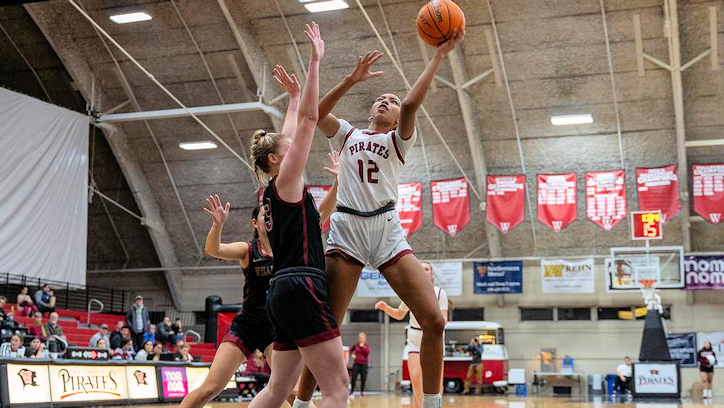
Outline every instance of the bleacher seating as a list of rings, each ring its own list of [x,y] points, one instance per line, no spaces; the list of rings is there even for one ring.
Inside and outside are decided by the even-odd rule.
[[[59,325],[63,327],[63,332],[69,343],[81,346],[86,346],[91,338],[98,330],[98,326],[104,323],[109,326],[109,331],[113,331],[118,320],[125,320],[124,316],[120,315],[99,313],[91,314],[91,327],[87,327],[87,314],[81,311],[76,310],[56,309],[60,316]],[[191,354],[200,357],[202,362],[212,362],[217,348],[211,343],[197,343],[191,345]],[[12,316],[15,321],[27,327],[34,324],[32,317],[26,317],[19,315],[17,312]],[[4,307],[5,312],[10,315],[13,304],[6,304]],[[47,323],[47,318],[43,318],[43,323]]]

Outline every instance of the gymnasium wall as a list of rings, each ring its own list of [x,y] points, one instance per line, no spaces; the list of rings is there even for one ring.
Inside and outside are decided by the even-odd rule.
[[[463,296],[450,297],[456,308],[484,307],[485,320],[501,323],[505,330],[505,339],[510,359],[510,368],[525,368],[530,376],[532,370],[540,369],[539,353],[541,348],[556,348],[559,359],[568,354],[575,359],[576,370],[588,374],[612,374],[624,356],[631,356],[635,361],[638,357],[643,329],[643,321],[608,320],[604,321],[521,321],[519,307],[625,307],[643,305],[641,294],[636,292],[622,294],[606,292],[602,261],[598,258],[596,268],[595,294],[545,295],[541,293],[539,261],[525,262],[523,283],[524,293],[517,295],[504,295],[505,306],[499,308],[497,295],[472,295],[472,268],[464,263],[463,276]],[[690,292],[672,290],[661,292],[662,304],[672,306],[672,317],[666,323],[669,332],[692,332],[721,331],[724,327],[724,317],[721,313],[724,297],[719,292]],[[371,361],[378,367],[372,367],[370,372],[371,386],[381,386],[382,372],[382,349],[373,342],[376,333],[381,333],[382,325],[353,323],[343,327],[345,345],[354,344],[357,331],[363,328],[373,333],[368,332],[374,355]],[[390,365],[392,373],[401,369],[401,355],[405,340],[404,329],[405,324],[394,322],[391,326],[390,349]],[[682,390],[686,394],[694,381],[698,381],[698,369],[684,368],[682,372]],[[355,297],[350,307],[355,310],[373,308],[377,299]],[[715,376],[714,388],[724,387],[724,376]],[[386,299],[394,306],[398,304],[399,298]],[[593,309],[591,318],[595,319],[596,313]]]

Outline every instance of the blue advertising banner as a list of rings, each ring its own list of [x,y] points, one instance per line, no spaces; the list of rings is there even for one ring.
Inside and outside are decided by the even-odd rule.
[[[473,262],[473,266],[474,294],[494,294],[517,293],[522,293],[523,279],[523,261],[502,261],[500,262]]]
[[[680,367],[698,367],[698,353],[695,333],[671,333],[667,335],[667,340],[672,360],[680,362]]]

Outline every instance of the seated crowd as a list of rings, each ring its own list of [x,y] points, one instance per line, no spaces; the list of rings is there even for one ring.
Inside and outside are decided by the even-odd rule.
[[[148,311],[141,296],[137,296],[131,309],[126,313],[125,320],[118,320],[114,331],[109,333],[108,324],[101,323],[97,332],[89,338],[88,347],[108,350],[112,359],[124,360],[179,361],[191,362],[195,360],[190,351],[191,345],[184,340],[184,328],[181,319],[177,318],[173,324],[167,315],[157,324],[151,324]],[[62,350],[57,337],[68,345],[62,328],[58,323],[60,317],[55,308],[56,299],[51,288],[45,283],[31,298],[28,287],[23,287],[17,297],[17,303],[11,307],[11,314],[6,314],[4,307],[7,300],[4,296],[0,296],[0,328],[5,336],[12,334],[9,338],[3,337],[4,343],[0,344],[0,357],[37,358],[48,358],[50,353]],[[13,320],[13,316],[33,317],[33,322],[26,327]],[[43,323],[44,314],[48,315],[47,323]]]

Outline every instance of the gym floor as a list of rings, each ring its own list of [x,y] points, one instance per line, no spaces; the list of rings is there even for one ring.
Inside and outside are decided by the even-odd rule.
[[[670,408],[685,407],[689,408],[702,407],[724,407],[724,397],[713,399],[706,403],[702,402],[692,402],[691,400],[675,401],[660,400],[654,401],[632,401],[620,403],[615,403],[602,399],[581,400],[576,398],[552,397],[532,397],[518,398],[514,396],[503,397],[497,396],[444,396],[443,401],[443,407],[476,408],[601,408],[603,404],[616,405],[621,408]],[[378,408],[411,407],[411,400],[410,396],[390,394],[375,394],[361,398],[357,396],[349,401],[348,408]],[[250,402],[235,403],[209,403],[205,408],[240,408],[247,407]],[[177,405],[158,405],[149,407],[169,408]]]

